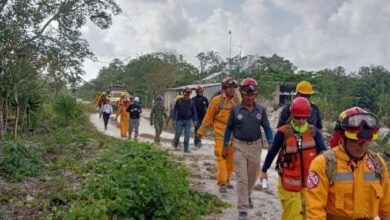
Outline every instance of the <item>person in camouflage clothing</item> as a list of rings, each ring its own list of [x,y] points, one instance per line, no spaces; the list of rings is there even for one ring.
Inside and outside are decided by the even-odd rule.
[[[152,109],[150,115],[150,124],[153,125],[154,125],[155,131],[155,137],[154,141],[157,143],[160,143],[160,136],[162,132],[164,122],[167,118],[166,110],[163,104],[163,97],[161,96],[157,96],[155,100],[155,104]]]

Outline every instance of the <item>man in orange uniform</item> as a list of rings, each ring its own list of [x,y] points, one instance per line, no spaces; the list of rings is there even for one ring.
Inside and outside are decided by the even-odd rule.
[[[214,153],[216,157],[217,175],[217,183],[220,187],[219,191],[222,193],[226,193],[228,188],[234,187],[229,183],[229,179],[233,171],[233,148],[231,140],[227,148],[228,152],[228,156],[225,160],[222,155],[223,149],[223,140],[227,122],[229,117],[230,110],[233,105],[240,102],[240,98],[236,96],[236,89],[238,86],[238,82],[232,78],[228,77],[223,80],[222,85],[223,93],[219,95],[212,98],[211,103],[207,110],[206,114],[199,129],[197,134],[199,139],[204,135],[208,127],[213,127],[213,131],[215,135],[215,144]]]
[[[379,138],[379,126],[377,118],[373,115],[358,107],[353,107],[341,113],[337,122],[341,132],[342,137],[338,146],[325,152],[313,160],[310,166],[309,173],[306,182],[307,189],[306,193],[307,201],[307,219],[324,220],[346,220],[355,219],[364,220],[373,219],[378,216],[383,220],[390,220],[390,187],[388,170],[383,158],[368,149],[370,142]]]
[[[129,121],[129,113],[126,111],[128,106],[130,102],[129,100],[125,99],[123,100],[123,104],[120,104],[119,107],[118,111],[116,112],[115,121],[120,115],[120,131],[121,137],[127,137]]]

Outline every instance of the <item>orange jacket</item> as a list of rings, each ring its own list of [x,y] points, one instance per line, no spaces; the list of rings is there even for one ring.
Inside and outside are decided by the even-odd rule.
[[[212,98],[211,102],[207,110],[206,114],[198,131],[198,135],[199,134],[203,136],[206,131],[208,127],[213,127],[213,130],[215,135],[223,138],[224,133],[226,129],[226,125],[229,118],[230,110],[234,104],[235,104],[240,102],[240,98],[236,96],[234,96],[231,100],[227,100],[225,94],[221,94]]]
[[[121,106],[120,104],[118,111],[116,113],[115,120],[117,119],[120,114],[121,119],[120,120],[121,122],[125,122],[128,123],[129,119],[129,114],[126,110],[126,108],[127,110],[126,105],[122,104]]]
[[[317,156],[317,152],[316,143],[314,139],[315,132],[312,130],[314,129],[310,124],[303,134],[301,140],[301,151],[297,142],[297,137],[294,135],[293,130],[290,125],[284,125],[278,129],[278,130],[284,134],[285,138],[285,146],[279,155],[279,167],[278,171],[282,173],[281,178],[282,183],[284,188],[289,191],[293,191],[297,192],[301,190],[305,185],[305,181],[309,168],[311,161]]]
[[[362,218],[368,218],[372,219],[377,216],[384,218],[390,218],[390,189],[389,176],[387,168],[383,158],[379,158],[382,164],[383,169],[381,179],[375,175],[375,166],[371,158],[366,154],[363,159],[357,162],[353,162],[341,146],[333,148],[336,158],[336,177],[333,185],[330,185],[326,170],[327,164],[327,160],[323,154],[313,160],[310,167],[306,185],[307,185],[306,192],[307,206],[306,213],[309,220],[313,219],[317,220],[326,219],[330,216],[335,216],[347,219]],[[351,167],[355,167],[353,172]]]

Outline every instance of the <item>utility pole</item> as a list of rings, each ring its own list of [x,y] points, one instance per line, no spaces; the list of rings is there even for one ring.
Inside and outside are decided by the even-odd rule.
[[[229,35],[229,62],[228,60],[229,75],[230,75],[234,78],[233,74],[231,72],[231,35],[232,33],[230,29],[228,33]]]

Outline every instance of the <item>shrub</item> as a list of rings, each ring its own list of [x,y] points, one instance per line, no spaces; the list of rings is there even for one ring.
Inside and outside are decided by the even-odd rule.
[[[54,110],[56,114],[56,118],[58,122],[62,125],[69,126],[72,121],[83,122],[81,121],[86,121],[87,118],[85,113],[82,108],[76,101],[77,100],[68,95],[62,95],[57,98],[57,99],[54,104]]]
[[[7,176],[12,178],[18,180],[25,176],[33,176],[37,175],[39,171],[43,164],[41,154],[31,145],[26,144],[22,144],[15,142],[7,142],[1,150],[0,153],[1,157],[0,158],[0,175]]]
[[[153,149],[149,145],[132,143],[118,146],[118,154],[92,161],[83,166],[80,171],[88,173],[88,177],[80,194],[80,199],[73,204],[65,219],[180,219],[200,219],[201,215],[219,210],[218,206],[224,206],[217,197],[207,193],[200,193],[190,188],[186,178],[186,172],[182,166],[170,160],[166,152]]]

